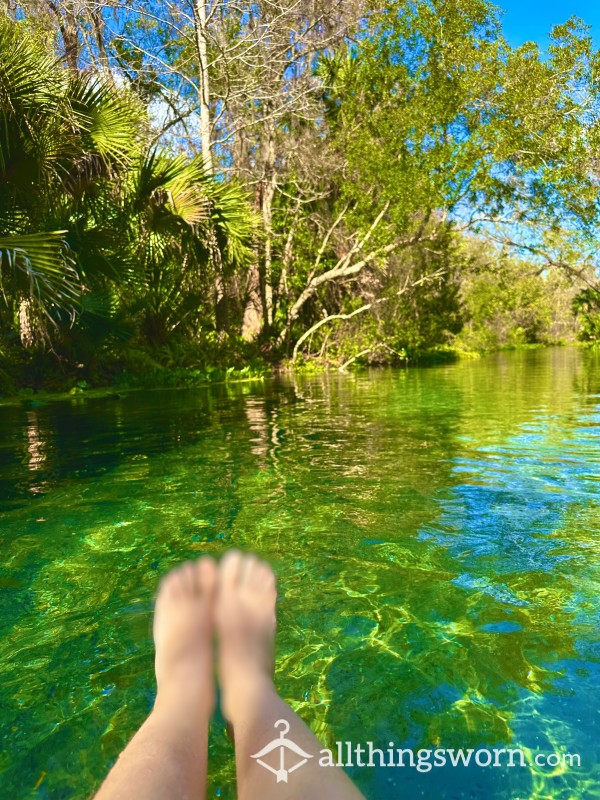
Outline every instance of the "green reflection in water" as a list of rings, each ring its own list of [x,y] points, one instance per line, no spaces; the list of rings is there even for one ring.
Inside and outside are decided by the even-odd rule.
[[[233,545],[258,551],[276,567],[281,591],[277,673],[280,690],[328,747],[338,739],[406,747],[520,747],[531,751],[580,753],[581,768],[508,769],[356,770],[352,774],[368,797],[579,798],[596,796],[599,691],[600,371],[597,357],[566,349],[506,354],[441,368],[286,380],[266,385],[243,384],[191,392],[152,392],[120,400],[82,401],[0,411],[0,533],[2,540],[0,579],[0,698],[2,729],[0,797],[88,798],[153,703],[151,609],[158,578],[170,565],[205,551],[217,555]],[[212,728],[210,797],[234,798],[232,749],[218,720]]]

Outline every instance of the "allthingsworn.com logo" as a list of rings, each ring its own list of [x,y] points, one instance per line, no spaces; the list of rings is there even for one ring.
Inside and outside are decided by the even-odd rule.
[[[581,766],[580,755],[567,753],[534,753],[529,750],[492,748],[466,749],[442,748],[413,750],[406,748],[398,748],[391,741],[387,748],[377,748],[372,741],[361,744],[337,741],[334,749],[323,748],[319,752],[319,758],[314,763],[320,767],[411,768],[421,772],[428,772],[435,768],[476,766],[481,768],[494,767],[565,768]],[[260,750],[251,756],[259,765],[273,774],[278,782],[288,782],[288,776],[308,763],[316,754],[308,753],[286,735],[290,732],[290,723],[283,718],[274,722],[274,729],[281,729],[278,737],[270,741]]]

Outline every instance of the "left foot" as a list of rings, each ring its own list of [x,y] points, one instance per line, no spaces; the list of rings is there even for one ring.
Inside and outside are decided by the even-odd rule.
[[[266,686],[273,689],[274,653],[274,640],[276,624],[275,608],[277,596],[275,577],[270,567],[252,555],[243,555],[240,551],[232,550],[225,555],[220,564],[215,614],[218,633],[220,638],[218,670],[222,693],[221,701],[224,717],[235,726],[235,715]]]
[[[187,711],[192,705],[210,714],[214,708],[215,698],[213,675],[213,608],[217,576],[216,562],[211,558],[206,556],[194,562],[188,562],[168,573],[161,583],[156,602],[154,621],[154,638],[156,651],[155,666],[157,682],[157,704],[162,702],[179,704]]]

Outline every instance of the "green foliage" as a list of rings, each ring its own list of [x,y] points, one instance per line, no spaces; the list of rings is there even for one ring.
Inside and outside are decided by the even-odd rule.
[[[581,341],[591,342],[596,343],[600,341],[600,292],[594,289],[586,288],[579,292],[573,300],[573,309],[577,316],[581,325],[580,334]]]
[[[493,222],[502,218],[528,228],[528,234],[539,243],[546,228],[564,227],[567,220],[580,228],[597,222],[597,184],[590,168],[590,148],[598,134],[589,110],[597,95],[595,66],[599,58],[593,53],[588,29],[575,20],[554,29],[548,58],[544,59],[534,44],[512,50],[501,35],[496,7],[483,0],[397,2],[393,0],[376,9],[358,45],[321,64],[332,129],[348,161],[349,177],[342,189],[342,197],[353,202],[355,221],[370,220],[386,201],[391,205],[385,219],[399,231],[411,230],[436,210],[462,216],[466,212]]]
[[[540,265],[492,253],[492,270],[489,263],[490,258],[471,244],[469,268],[463,273],[461,289],[462,306],[465,322],[464,327],[453,342],[460,350],[489,351],[499,348],[538,344],[561,344],[574,341],[577,333],[577,325],[570,311],[576,290],[574,283],[557,270],[546,271]]]
[[[365,353],[361,358],[381,360],[384,352],[405,351],[412,356],[454,341],[462,348],[479,349],[574,340],[576,330],[570,305],[582,272],[594,273],[585,261],[595,255],[598,229],[598,186],[592,165],[597,129],[591,109],[598,105],[597,58],[587,28],[576,19],[554,29],[547,58],[532,43],[513,50],[502,37],[497,9],[485,0],[393,2],[375,6],[356,43],[320,59],[316,72],[322,84],[330,141],[344,164],[344,179],[335,186],[330,218],[345,208],[344,229],[318,261],[324,271],[335,264],[344,245],[367,231],[373,259],[352,286],[320,288],[303,312],[302,327],[321,313],[348,312],[369,301],[370,310],[347,323],[335,320],[336,334],[320,328],[311,346],[333,339],[346,354]],[[475,232],[488,241],[489,255],[476,276],[461,252]],[[387,287],[400,285],[393,277],[397,267],[405,288],[401,303],[391,303]],[[558,266],[573,278],[565,282],[555,278]],[[309,254],[309,267],[298,273],[300,287],[315,258]],[[506,266],[512,251],[515,264]],[[392,255],[378,257],[388,247]],[[454,339],[466,322],[465,333]]]
[[[56,66],[55,60],[28,36],[24,27],[0,19],[0,251],[2,262],[0,285],[13,317],[27,304],[29,316],[47,314],[53,305],[72,310],[77,297],[83,290],[75,256],[68,244],[69,216],[93,181],[102,180],[123,163],[134,140],[134,125],[126,98],[91,75],[73,76]]]
[[[177,331],[183,340],[204,325],[214,329],[210,297],[215,270],[235,270],[248,261],[255,223],[242,188],[235,182],[216,180],[206,174],[199,160],[146,147],[143,109],[133,95],[92,74],[62,69],[29,33],[25,23],[0,20],[0,288],[5,305],[0,312],[0,328],[14,332],[8,348],[18,350],[20,342],[30,352],[34,375],[20,377],[35,387],[48,381],[48,368],[58,356],[66,381],[81,373],[100,382],[113,377],[114,354],[128,342],[138,342],[138,346],[162,344]]]
[[[164,344],[175,329],[188,326],[210,316],[210,308],[203,307],[217,269],[242,267],[250,256],[249,244],[253,234],[253,221],[243,189],[236,183],[219,183],[207,175],[199,159],[190,160],[183,156],[172,157],[152,150],[132,166],[129,176],[129,182],[123,189],[119,217],[125,246],[124,260],[132,265],[129,274],[131,295],[123,301],[132,314],[140,317],[147,340],[151,343]]]
[[[194,388],[213,383],[220,383],[235,382],[247,380],[262,380],[267,374],[267,368],[263,365],[259,364],[255,366],[247,365],[239,369],[233,367],[223,368],[216,366],[201,370],[189,368],[168,368],[160,367],[148,371],[131,373],[124,371],[116,377],[116,386],[126,388]]]
[[[49,30],[64,35],[36,4],[22,3],[14,17],[0,20],[0,334],[3,348],[0,381],[32,387],[102,385],[118,381],[183,385],[219,375],[288,358],[305,367],[407,362],[434,353],[483,351],[501,347],[598,339],[600,329],[596,261],[600,207],[597,168],[600,57],[583,22],[574,18],[552,30],[547,54],[531,43],[512,49],[502,35],[498,9],[486,0],[389,0],[367,6],[358,28],[347,21],[331,40],[302,40],[299,12],[288,8],[281,19],[260,2],[251,12],[267,32],[256,53],[249,24],[227,10],[210,21],[214,41],[239,42],[244,58],[209,48],[209,82],[219,99],[197,92],[200,70],[196,33],[170,5],[126,16],[115,8],[117,36],[100,26],[90,41],[88,7],[78,21],[80,53],[61,67]],[[302,66],[281,82],[263,61],[282,41]],[[211,159],[223,172],[210,174],[197,117],[199,107],[209,114],[215,139]],[[156,107],[166,103],[174,114],[161,130]]]

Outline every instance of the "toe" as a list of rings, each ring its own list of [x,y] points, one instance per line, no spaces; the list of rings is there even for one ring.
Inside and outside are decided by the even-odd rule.
[[[220,581],[222,589],[226,591],[236,588],[240,584],[244,565],[244,558],[241,552],[237,550],[231,550],[226,553],[221,562],[220,567]]]
[[[257,580],[262,590],[270,593],[275,592],[276,584],[275,576],[271,568],[268,564],[261,562],[259,569],[257,572]]]
[[[255,558],[255,562],[252,566],[252,568],[248,575],[248,581],[253,590],[259,592],[266,590],[272,582],[272,573],[267,564]]]
[[[195,594],[197,591],[197,578],[196,580],[197,571],[194,562],[189,561],[183,564],[180,569],[181,590],[185,595]]]
[[[180,585],[180,581],[177,569],[173,569],[165,576],[163,578],[160,583],[157,595],[157,600],[171,598],[176,596]]]
[[[243,572],[241,582],[245,587],[253,589],[257,588],[257,577],[260,572],[260,562],[258,558],[252,554],[250,554],[244,559]]]
[[[196,584],[200,593],[210,599],[214,594],[218,575],[216,562],[210,556],[203,556],[195,563],[196,580]]]

